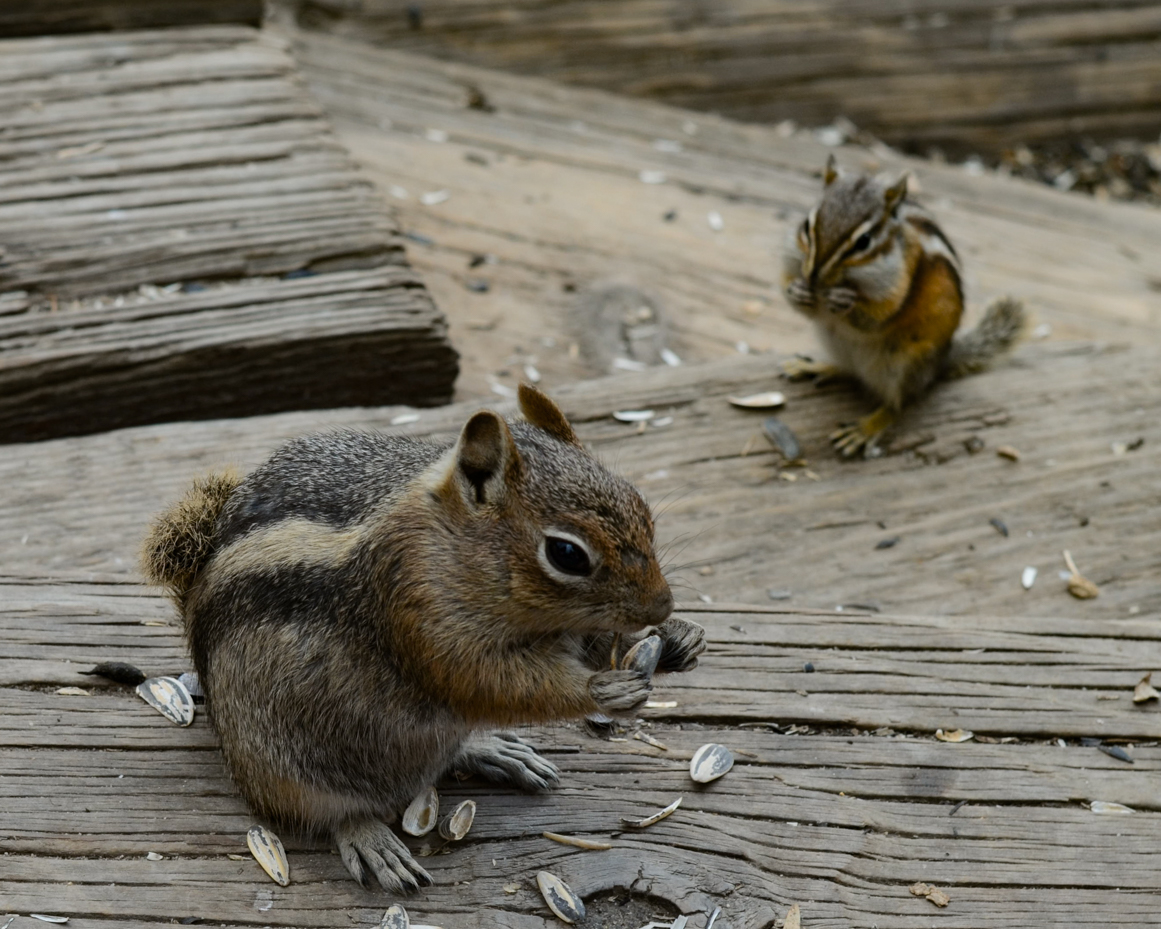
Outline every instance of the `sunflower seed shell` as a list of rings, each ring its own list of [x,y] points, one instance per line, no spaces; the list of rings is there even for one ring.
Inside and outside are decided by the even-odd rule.
[[[683,798],[679,798],[663,809],[643,819],[637,820],[627,817],[622,817],[622,823],[638,828],[646,828],[656,823],[672,814],[681,804]]]
[[[439,797],[435,787],[429,786],[414,799],[403,814],[401,824],[404,831],[413,836],[423,836],[430,832],[438,822],[439,802]]]
[[[620,665],[623,670],[637,670],[648,677],[652,676],[658,664],[662,649],[662,639],[656,635],[651,635],[636,643],[628,650],[621,660]]]
[[[721,777],[732,768],[734,761],[733,753],[723,745],[715,743],[710,743],[702,746],[694,753],[690,767],[690,776],[697,783],[708,783]]]
[[[177,725],[184,727],[188,726],[193,722],[195,709],[193,699],[186,687],[177,679],[168,677],[149,678],[137,686],[136,692],[144,700]]]
[[[612,415],[618,422],[629,423],[646,422],[654,418],[655,414],[654,410],[625,410],[623,411],[614,411]]]
[[[278,836],[262,825],[255,825],[250,827],[247,833],[247,845],[254,858],[272,879],[281,886],[286,886],[290,883],[289,872],[289,865],[284,848]]]
[[[410,929],[411,925],[408,913],[403,906],[396,904],[391,906],[387,909],[378,925],[378,929]]]
[[[465,800],[458,805],[452,813],[439,823],[439,834],[444,838],[450,841],[459,841],[467,834],[473,823],[476,810],[476,803],[472,800]]]
[[[739,397],[731,396],[727,398],[729,403],[736,407],[754,409],[774,409],[785,405],[785,397],[781,392],[771,391]]]
[[[537,884],[547,904],[554,914],[564,922],[571,924],[584,920],[586,913],[583,900],[570,889],[561,879],[546,871],[539,871],[537,875]]]
[[[763,430],[768,439],[777,447],[787,461],[793,461],[801,458],[801,445],[793,432],[786,424],[776,417],[770,417],[763,422]]]

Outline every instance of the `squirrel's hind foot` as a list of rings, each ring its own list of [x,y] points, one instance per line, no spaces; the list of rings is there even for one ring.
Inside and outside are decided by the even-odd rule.
[[[353,878],[365,887],[369,886],[372,873],[383,889],[390,893],[414,892],[433,883],[431,876],[416,863],[409,850],[384,822],[370,818],[348,821],[335,832],[335,840],[340,856]]]
[[[488,735],[472,737],[464,745],[451,765],[454,770],[467,774],[474,774],[496,783],[508,783],[528,792],[549,791],[559,785],[560,773],[556,766],[538,754],[534,746],[512,733],[500,732]]]

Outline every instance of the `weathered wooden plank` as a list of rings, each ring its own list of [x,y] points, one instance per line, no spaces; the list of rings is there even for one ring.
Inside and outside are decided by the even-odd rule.
[[[916,448],[852,465],[835,460],[825,438],[836,422],[854,418],[863,406],[849,388],[782,384],[788,403],[781,417],[799,433],[817,481],[800,469],[786,468],[760,432],[763,415],[731,408],[725,398],[775,385],[776,359],[760,357],[601,379],[554,391],[587,443],[636,482],[658,510],[658,531],[679,595],[768,604],[767,589],[790,590],[794,607],[825,608],[869,602],[888,612],[1023,615],[1108,621],[1156,616],[1161,608],[1156,514],[1161,495],[1157,464],[1161,441],[1151,415],[1161,376],[1155,351],[1143,345],[1120,349],[1052,343],[1022,347],[1012,362],[984,375],[942,387],[906,419],[895,448]],[[419,422],[391,428],[399,408],[290,414],[266,418],[146,427],[104,436],[4,447],[0,453],[0,554],[9,573],[38,574],[84,569],[132,575],[140,539],[149,520],[199,471],[232,463],[249,468],[292,435],[345,424],[397,430],[404,434],[451,438],[478,404],[422,412]],[[1077,602],[1057,575],[1066,547],[1103,591],[1097,600]],[[637,431],[610,418],[619,409],[650,409],[675,419],[671,426]],[[998,458],[993,449],[1007,443],[1024,452],[1019,464]],[[1033,590],[1023,591],[1019,577],[1027,564],[1041,571]],[[1111,445],[1143,438],[1142,447],[1118,456]],[[980,454],[969,454],[964,442],[971,437],[986,443]],[[988,521],[1001,519],[1010,532],[1005,538]],[[883,550],[877,544],[895,536],[901,541]]]
[[[294,76],[293,63],[276,41],[239,26],[1,42],[0,109],[6,120],[0,143],[0,289],[23,295],[25,312],[2,318],[0,441],[24,441],[150,422],[389,402],[434,405],[450,399],[457,366],[444,319],[405,260],[395,225]]]
[[[550,385],[608,372],[610,359],[585,352],[598,294],[609,282],[631,284],[646,294],[667,326],[669,347],[688,362],[735,356],[739,342],[754,350],[817,351],[810,329],[779,295],[777,258],[787,232],[818,196],[817,171],[831,151],[803,134],[784,139],[776,130],[639,101],[300,32],[295,38],[296,56],[340,135],[395,207],[402,227],[422,238],[409,254],[450,319],[465,353],[460,396],[487,396],[495,382],[511,385],[530,360]],[[1161,215],[1143,207],[1103,203],[996,176],[973,177],[959,169],[846,146],[837,152],[840,162],[860,169],[916,172],[928,202],[966,260],[970,322],[987,299],[1008,292],[1024,299],[1037,324],[1048,323],[1052,338],[1156,340],[1161,326]],[[467,106],[469,86],[483,93],[493,113]],[[443,189],[448,201],[425,206],[418,196]],[[713,232],[706,221],[711,210],[723,217],[723,231]],[[664,184],[642,184],[642,170],[665,177]],[[485,294],[469,288],[482,282],[491,288]]]
[[[817,127],[842,114],[891,143],[994,149],[1017,142],[1065,137],[1077,132],[1155,135],[1161,109],[1155,41],[1161,25],[1161,6],[1139,0],[1113,7],[1063,0],[1048,2],[896,3],[770,2],[735,0],[710,6],[692,1],[661,4],[640,0],[596,4],[435,0],[409,11],[390,0],[369,0],[355,5],[337,0],[279,0],[280,17],[311,28],[390,48],[646,97],[747,120],[773,122],[789,118]]]
[[[20,2],[0,4],[0,38],[106,30],[122,30],[197,25],[208,23],[234,23],[258,26],[262,16],[262,3],[257,0],[138,0],[54,0],[50,3],[26,3]]]

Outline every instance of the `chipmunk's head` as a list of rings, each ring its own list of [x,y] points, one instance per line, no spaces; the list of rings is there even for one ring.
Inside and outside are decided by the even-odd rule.
[[[900,236],[897,213],[907,194],[909,175],[905,174],[891,183],[865,174],[847,174],[839,171],[831,155],[823,172],[824,189],[822,199],[808,214],[794,233],[798,256],[800,280],[812,291],[818,293],[844,283],[853,283],[869,293],[878,290],[874,276],[882,276],[885,284],[897,280],[905,246]]]
[[[486,551],[479,566],[480,593],[496,601],[497,610],[515,624],[537,631],[632,631],[664,621],[672,611],[672,595],[656,558],[651,512],[633,485],[609,471],[587,452],[558,406],[537,389],[522,384],[518,397],[525,421],[508,424],[494,412],[480,411],[469,420],[445,463],[437,493],[457,532],[472,540],[464,551]]]

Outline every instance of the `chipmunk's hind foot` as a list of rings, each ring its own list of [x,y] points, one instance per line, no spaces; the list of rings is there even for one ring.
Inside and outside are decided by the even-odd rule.
[[[468,774],[473,774],[495,783],[507,783],[529,792],[539,792],[553,789],[559,784],[560,773],[556,766],[538,754],[534,746],[510,732],[500,732],[482,736],[471,737],[465,744],[452,764],[452,769]]]
[[[431,876],[417,864],[408,849],[386,824],[378,820],[368,818],[348,822],[336,831],[335,840],[341,857],[352,877],[364,887],[369,887],[372,873],[383,889],[389,893],[414,892],[433,883]]]
[[[874,457],[878,450],[877,439],[895,422],[896,414],[887,407],[883,405],[871,414],[861,419],[856,423],[842,426],[831,434],[830,440],[835,449],[845,458],[853,458],[861,453],[866,457]]]

